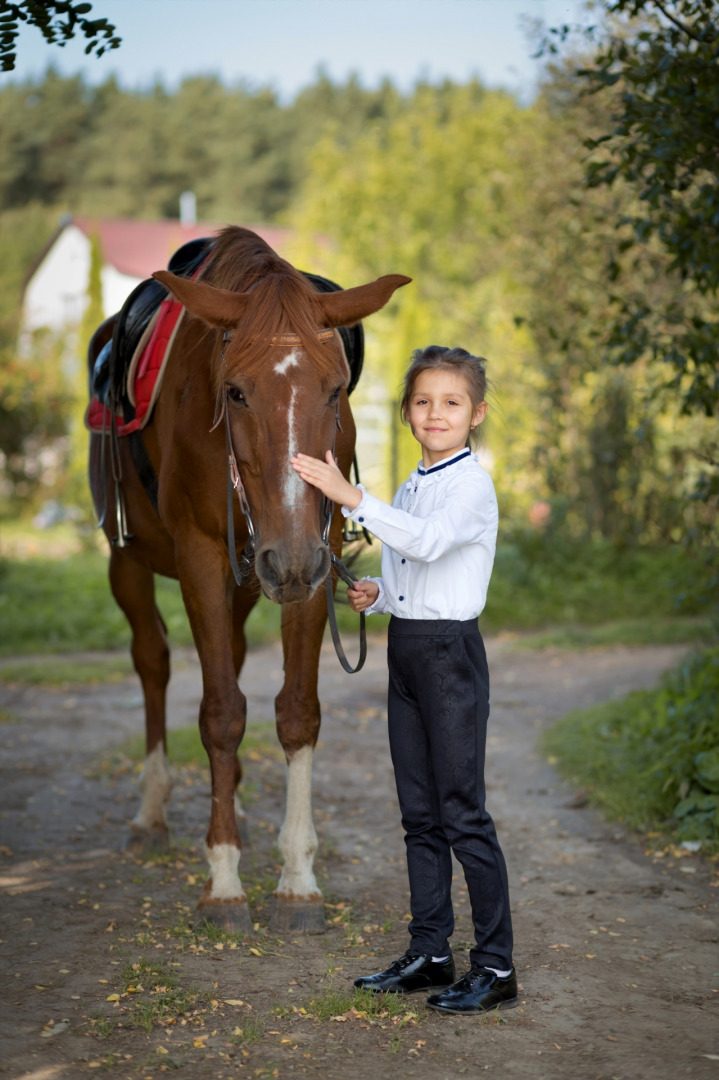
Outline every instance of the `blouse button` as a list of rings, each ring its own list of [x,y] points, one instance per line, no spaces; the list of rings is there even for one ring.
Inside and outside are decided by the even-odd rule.
[[[358,520],[359,520],[360,523],[364,522],[364,517],[362,516],[360,516]]]
[[[402,564],[406,563],[406,559],[404,558],[402,558],[401,561]]]
[[[399,595],[401,596],[398,597],[399,601],[404,601],[404,596]]]

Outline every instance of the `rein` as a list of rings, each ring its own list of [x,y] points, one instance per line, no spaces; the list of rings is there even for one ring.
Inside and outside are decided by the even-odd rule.
[[[246,584],[254,564],[256,531],[252,519],[249,503],[238,465],[233,445],[227,401],[226,387],[218,396],[213,424],[210,431],[215,430],[224,417],[227,463],[227,539],[230,562],[236,584],[240,588]],[[332,569],[349,586],[358,579],[352,572],[332,551],[329,544],[329,535],[335,503],[324,497],[323,502],[324,522],[321,537],[329,552],[330,568],[325,579],[327,610],[331,635],[337,656],[343,669],[350,674],[359,672],[366,661],[367,649],[365,612],[360,612],[360,652],[357,665],[352,667],[345,654],[340,638],[336,617],[332,584]],[[248,538],[239,564],[236,556],[233,504],[233,493],[236,493],[248,529]],[[281,346],[301,344],[300,336],[292,334],[282,334],[271,339],[270,346]],[[334,458],[337,431],[341,429],[338,398],[335,417],[335,434],[333,439],[332,454]],[[320,341],[327,340],[334,336],[335,330],[322,330],[317,335]],[[232,331],[224,330],[221,363],[226,345],[232,336]]]

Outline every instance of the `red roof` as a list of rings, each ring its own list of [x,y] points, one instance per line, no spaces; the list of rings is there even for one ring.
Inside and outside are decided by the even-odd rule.
[[[141,279],[149,278],[153,271],[166,268],[169,258],[184,243],[193,239],[211,236],[224,226],[206,222],[184,227],[178,220],[146,220],[73,217],[70,223],[76,225],[89,237],[95,235],[99,236],[104,261],[124,274]],[[274,249],[280,252],[290,235],[290,230],[267,225],[248,225]]]

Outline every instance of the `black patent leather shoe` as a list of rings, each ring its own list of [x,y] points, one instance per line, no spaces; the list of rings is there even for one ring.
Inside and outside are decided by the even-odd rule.
[[[434,962],[430,956],[408,951],[385,970],[376,974],[355,979],[353,986],[375,992],[410,993],[451,986],[455,978],[454,959],[450,956],[446,961]]]
[[[428,1006],[439,1011],[452,1014],[482,1014],[498,1009],[514,1008],[518,1003],[516,970],[512,969],[511,974],[503,978],[498,976],[492,970],[482,967],[472,967],[469,972],[456,983],[441,993],[430,995],[426,1002]]]

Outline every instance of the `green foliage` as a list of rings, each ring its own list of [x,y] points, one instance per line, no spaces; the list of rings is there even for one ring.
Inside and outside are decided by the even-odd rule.
[[[575,783],[586,787],[592,800],[612,818],[619,818],[635,829],[671,828],[681,840],[700,841],[710,850],[719,848],[719,649],[713,648],[684,662],[678,669],[665,677],[659,690],[629,694],[627,698],[567,716],[546,735],[543,747],[558,758],[562,771]]]
[[[62,46],[81,32],[87,40],[86,54],[94,53],[99,59],[105,52],[118,48],[122,40],[115,34],[115,27],[104,18],[90,19],[86,17],[91,13],[92,7],[91,3],[68,0],[4,0],[0,6],[0,65],[3,71],[14,71],[16,55],[16,40],[19,34],[19,26],[21,22],[38,28],[48,43]]]
[[[102,684],[121,680],[131,674],[132,669],[129,657],[118,656],[108,660],[70,661],[65,658],[61,661],[26,661],[0,665],[0,683],[65,687],[80,685]]]
[[[576,542],[559,533],[523,532],[504,535],[499,545],[487,606],[479,624],[485,633],[564,626],[563,636],[553,640],[560,645],[568,638],[587,642],[587,627],[603,626],[602,643],[659,640],[695,640],[704,630],[709,617],[709,580],[712,572],[700,561],[689,560],[679,544],[665,549],[629,548],[621,552],[605,542]],[[0,560],[0,656],[91,650],[127,649],[130,631],[108,588],[106,556],[96,551],[59,559]],[[157,598],[173,645],[192,645],[192,637],[177,583],[160,577],[156,579]],[[279,639],[281,607],[261,598],[249,618],[246,631],[250,646]],[[338,622],[349,657],[355,656],[359,620],[342,598],[342,590],[338,588],[337,607]],[[366,553],[354,569],[360,576],[378,573],[378,554]],[[385,631],[387,616],[372,616],[366,621],[369,633]],[[540,647],[548,642],[539,638],[534,644]]]
[[[54,467],[41,467],[39,455],[45,448],[52,447],[65,431],[65,419],[71,395],[68,380],[61,364],[63,344],[48,334],[37,334],[20,356],[17,349],[18,320],[23,279],[55,229],[57,215],[37,204],[30,204],[22,209],[0,211],[0,245],[3,255],[0,278],[0,459],[5,482],[0,498],[5,510],[13,508],[44,483],[55,484],[58,474]],[[0,175],[4,165],[0,158]]]
[[[617,232],[605,260],[602,291],[607,309],[606,325],[597,331],[597,345],[611,362],[629,365],[650,361],[663,373],[659,385],[688,413],[714,417],[719,406],[719,378],[717,355],[719,348],[719,261],[716,257],[716,239],[719,222],[719,193],[716,118],[719,107],[719,16],[713,0],[605,0],[605,8],[610,18],[590,56],[577,72],[590,92],[603,98],[609,111],[604,124],[584,141],[592,153],[585,165],[587,187],[618,195],[617,207],[605,220]],[[714,430],[709,430],[695,454],[702,471],[695,479],[695,497],[715,504],[719,493],[719,448]],[[713,527],[705,518],[697,527],[711,536]],[[554,35],[566,39],[568,26]]]

